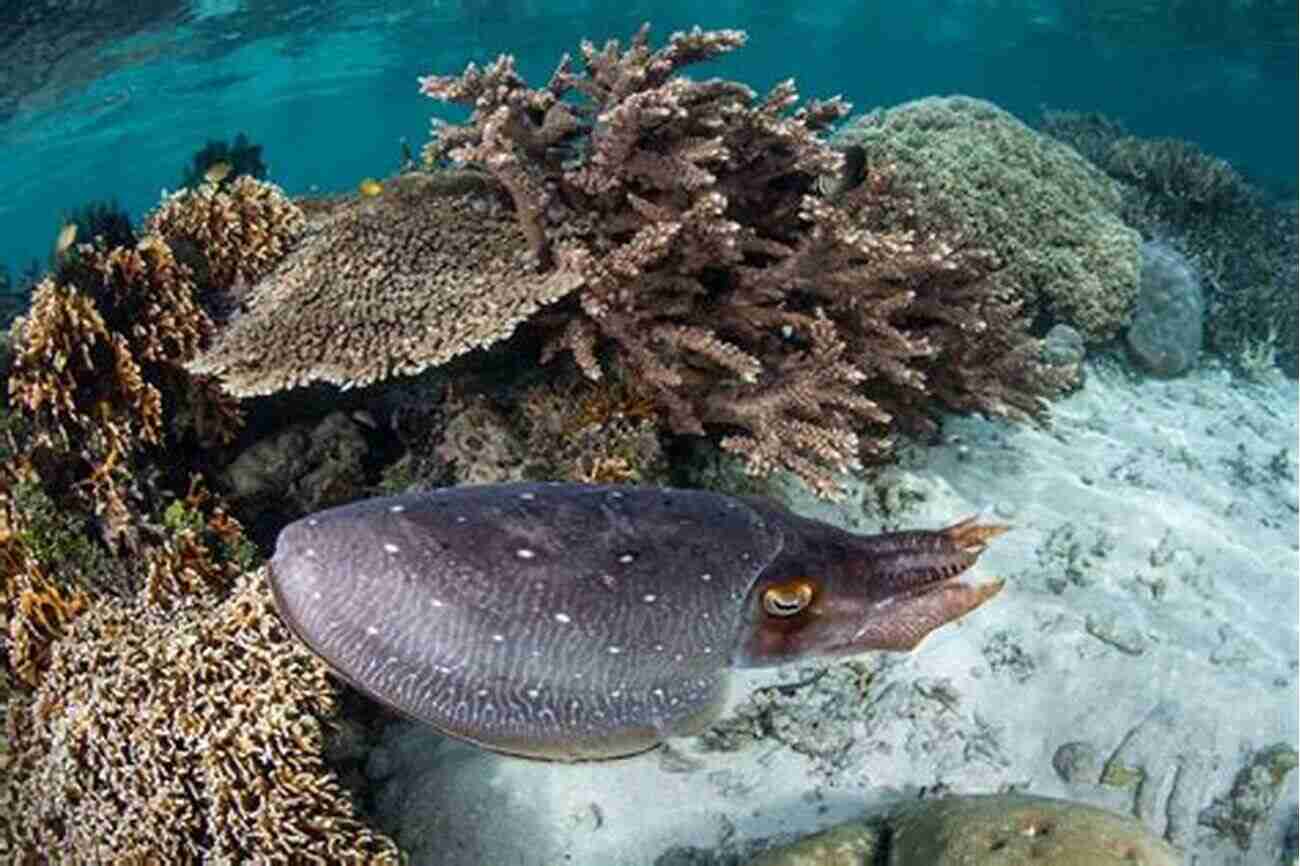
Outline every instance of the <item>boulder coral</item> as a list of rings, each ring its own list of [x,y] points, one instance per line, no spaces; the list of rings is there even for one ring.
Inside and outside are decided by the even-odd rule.
[[[322,757],[324,724],[336,712],[335,694],[323,664],[292,638],[276,615],[264,573],[256,571],[243,575],[223,600],[208,592],[178,595],[167,609],[146,601],[101,600],[78,618],[67,636],[56,643],[50,667],[30,700],[16,700],[9,708],[6,734],[11,752],[7,774],[0,779],[0,846],[22,862],[47,862],[52,852],[60,852],[60,863],[139,863],[399,864],[395,844],[363,823]]]
[[[964,96],[926,98],[859,116],[834,136],[837,144],[864,148],[867,165],[891,164],[905,194],[896,210],[884,215],[884,223],[958,232],[965,244],[989,248],[1000,263],[990,279],[997,288],[1023,300],[1028,313],[1048,325],[1062,323],[1077,329],[1091,345],[1113,338],[1128,322],[1138,290],[1141,236],[1121,220],[1121,187],[1070,148],[1035,131],[992,103]]]
[[[1144,370],[1161,377],[1174,377],[1187,372],[1198,360],[1202,343],[1204,303],[1200,277],[1191,263],[1176,250],[1161,242],[1149,242],[1143,245],[1143,264],[1141,288],[1133,320],[1125,335],[1130,352]]]

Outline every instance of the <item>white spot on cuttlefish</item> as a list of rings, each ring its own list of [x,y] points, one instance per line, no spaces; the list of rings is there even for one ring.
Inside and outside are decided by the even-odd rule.
[[[630,553],[624,553],[617,558],[620,563],[627,564],[633,562],[635,559],[635,555]]]
[[[521,548],[516,551],[516,556],[521,559],[531,559],[537,555],[533,550],[526,548]]]
[[[571,622],[571,618],[567,614],[563,613],[557,613],[553,616],[557,622],[563,623],[567,623]]]
[[[658,597],[652,593],[648,593],[643,596],[643,601],[649,603],[653,603]]]
[[[611,654],[618,654],[622,652],[621,647],[617,646],[611,646],[606,649]]]
[[[390,543],[385,543],[383,546],[385,551],[390,554],[394,554],[399,553],[400,549],[397,545]]]
[[[405,511],[405,506],[400,504],[397,504],[390,506],[389,511],[395,513],[399,513]]]
[[[712,574],[707,572],[700,575],[700,580],[704,582],[710,582],[712,579]]]
[[[529,492],[521,493],[519,498],[523,500],[533,500],[537,497],[533,493]]]
[[[493,634],[491,639],[495,642],[499,643],[504,642],[505,638],[503,634]]]

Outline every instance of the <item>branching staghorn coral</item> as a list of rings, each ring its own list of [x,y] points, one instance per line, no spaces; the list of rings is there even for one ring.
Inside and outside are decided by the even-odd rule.
[[[830,199],[818,195],[818,179],[842,172],[845,159],[821,137],[849,108],[842,100],[814,101],[798,109],[793,82],[782,82],[763,98],[742,84],[716,79],[695,81],[676,74],[684,66],[731,51],[745,43],[740,31],[674,33],[665,47],[651,52],[644,26],[625,49],[616,41],[582,45],[583,72],[566,55],[544,88],[528,88],[508,54],[483,69],[471,64],[461,76],[429,76],[420,81],[425,95],[474,107],[466,125],[438,125],[424,156],[430,165],[448,160],[484,168],[508,190],[521,228],[539,265],[582,275],[576,302],[537,317],[554,330],[545,357],[568,351],[588,378],[600,379],[607,353],[634,386],[652,397],[673,432],[723,431],[722,446],[742,455],[753,474],[788,468],[825,496],[837,492],[832,473],[888,448],[890,426],[926,427],[936,399],[956,408],[1033,415],[1061,378],[1040,367],[1013,300],[998,298],[982,280],[995,265],[984,255],[936,234],[872,230],[871,213],[891,195],[887,169],[868,172],[862,184]]]

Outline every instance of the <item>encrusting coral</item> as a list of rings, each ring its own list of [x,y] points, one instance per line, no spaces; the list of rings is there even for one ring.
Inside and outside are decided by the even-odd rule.
[[[602,378],[608,358],[649,397],[674,433],[723,432],[722,447],[740,453],[754,474],[788,468],[825,496],[837,492],[832,474],[888,447],[890,426],[925,430],[937,401],[956,407],[1020,416],[1036,414],[1065,377],[1039,364],[1037,343],[1026,335],[1016,300],[989,281],[997,261],[941,232],[875,231],[874,218],[893,195],[887,166],[869,171],[860,184],[831,198],[818,195],[819,179],[842,172],[845,158],[820,137],[849,110],[841,100],[813,101],[792,112],[798,96],[790,80],[761,98],[743,84],[717,79],[696,81],[675,74],[682,68],[742,46],[745,34],[730,30],[675,33],[664,48],[651,52],[644,27],[627,46],[582,44],[583,73],[565,56],[544,88],[529,88],[507,54],[484,68],[470,64],[462,76],[426,76],[420,87],[430,97],[473,106],[466,125],[437,124],[424,158],[432,165],[449,160],[485,169],[508,191],[518,223],[539,266],[582,275],[576,303],[560,305],[536,317],[553,332],[544,359],[568,351],[588,378]]]
[[[538,273],[520,230],[483,178],[463,172],[459,179],[410,173],[387,183],[377,197],[354,196],[319,209],[311,218],[305,237],[270,275],[249,290],[249,310],[223,331],[213,347],[187,366],[192,372],[219,375],[227,393],[242,397],[272,393],[319,380],[350,388],[418,372],[507,337],[536,310],[576,288],[576,277],[562,272]]]
[[[397,864],[400,856],[391,841],[364,826],[335,776],[323,765],[322,721],[335,713],[335,696],[324,665],[290,636],[275,612],[265,574],[256,570],[242,577],[228,596],[216,603],[208,592],[180,595],[166,608],[144,601],[100,601],[76,620],[68,637],[55,645],[51,663],[32,699],[9,707],[6,735],[14,751],[0,790],[0,847],[15,854],[18,862],[37,862],[57,851],[69,863],[234,863]]]

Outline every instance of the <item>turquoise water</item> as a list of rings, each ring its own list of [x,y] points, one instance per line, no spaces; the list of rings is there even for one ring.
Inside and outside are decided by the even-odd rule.
[[[35,258],[44,262],[64,214],[92,200],[115,199],[137,219],[157,202],[160,190],[177,188],[192,154],[210,139],[231,139],[241,131],[262,147],[271,178],[291,194],[353,188],[361,177],[390,174],[399,164],[402,137],[418,151],[433,116],[454,114],[417,93],[417,76],[458,72],[467,63],[513,51],[526,78],[544,78],[559,55],[586,38],[625,37],[644,21],[652,21],[656,39],[688,26],[745,28],[749,46],[699,72],[743,80],[760,90],[792,74],[806,97],[843,93],[860,111],[933,94],[962,93],[994,101],[1033,126],[1044,108],[1104,112],[1140,136],[1189,138],[1277,196],[1294,198],[1297,144],[1296,20],[1293,3],[1221,4],[1215,1],[1148,4],[1063,0],[941,0],[896,4],[861,2],[566,2],[460,0],[297,3],[284,0],[152,0],[146,3],[100,4],[105,11],[47,11],[25,1],[17,22],[0,23],[0,62],[10,68],[0,78],[0,262],[16,275]],[[1223,5],[1249,9],[1216,19],[1208,11]]]

